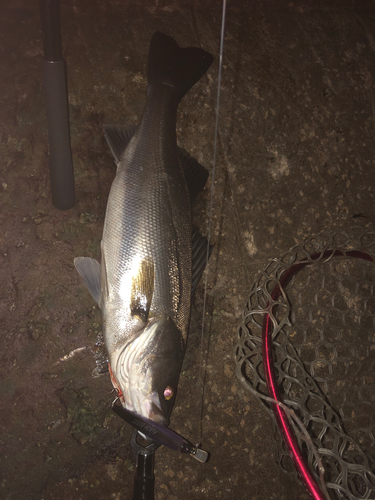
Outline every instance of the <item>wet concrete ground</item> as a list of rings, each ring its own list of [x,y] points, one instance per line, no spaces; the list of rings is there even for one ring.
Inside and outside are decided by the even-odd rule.
[[[98,258],[107,197],[116,169],[102,132],[103,123],[130,125],[138,122],[145,100],[148,46],[156,29],[175,37],[181,46],[200,46],[216,56],[213,67],[180,103],[177,126],[179,143],[212,172],[221,15],[221,2],[85,0],[62,1],[63,51],[68,67],[72,151],[76,178],[76,205],[66,213],[56,210],[50,202],[46,117],[41,85],[42,44],[38,1],[14,0],[2,6],[0,20],[0,185],[0,271],[1,349],[0,378],[1,472],[0,497],[8,500],[29,499],[131,499],[135,460],[128,442],[132,431],[108,409],[113,397],[108,374],[93,378],[95,341],[101,329],[101,316],[72,266],[74,257],[84,255]],[[190,338],[171,427],[194,442],[201,441],[212,457],[205,465],[166,449],[157,450],[155,499],[308,499],[304,489],[279,471],[275,463],[271,423],[254,398],[241,387],[234,374],[233,348],[239,321],[256,273],[295,244],[324,230],[374,224],[374,174],[375,9],[371,1],[272,1],[245,2],[233,0],[228,3],[220,113],[218,158],[213,205],[213,239],[215,246],[209,267],[206,323],[203,347],[204,389],[199,385],[203,284],[198,287],[193,306]],[[209,201],[209,182],[194,210],[194,221],[206,233]]]

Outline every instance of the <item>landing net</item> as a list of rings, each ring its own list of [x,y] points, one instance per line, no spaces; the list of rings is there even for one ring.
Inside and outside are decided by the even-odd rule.
[[[319,485],[318,456],[324,468],[324,482],[331,499],[375,499],[375,261],[375,233],[373,229],[356,227],[348,231],[339,231],[331,235],[324,235],[293,248],[279,259],[273,259],[258,276],[251,290],[238,333],[238,341],[235,347],[236,372],[243,385],[258,398],[265,410],[270,414],[277,429],[271,403],[261,398],[269,395],[265,378],[262,349],[262,337],[264,318],[268,315],[272,323],[272,353],[277,384],[285,405],[291,408],[307,429],[309,439],[293,424],[298,445],[311,473]],[[297,478],[297,473],[281,436],[276,441],[276,458],[283,471]],[[292,278],[284,280],[289,272]]]

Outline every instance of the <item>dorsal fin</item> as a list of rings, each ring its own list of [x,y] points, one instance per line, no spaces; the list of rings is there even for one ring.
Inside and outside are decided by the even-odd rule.
[[[114,157],[117,165],[119,163],[124,152],[134,134],[137,127],[136,125],[129,127],[117,127],[113,125],[103,125],[106,140]]]
[[[101,278],[101,267],[99,262],[94,259],[87,257],[78,257],[74,259],[74,264],[77,271],[83,280],[89,292],[95,301],[100,307],[101,299],[101,286],[100,282]]]

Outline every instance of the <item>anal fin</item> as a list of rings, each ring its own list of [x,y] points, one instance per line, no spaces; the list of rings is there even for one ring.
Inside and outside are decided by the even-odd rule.
[[[192,286],[191,295],[193,296],[199,282],[201,278],[206,265],[207,252],[207,248],[208,242],[207,238],[201,235],[197,227],[193,226],[192,233]],[[214,245],[209,245],[209,257],[210,257]]]
[[[198,195],[204,187],[208,178],[208,172],[197,160],[192,157],[182,148],[178,148],[179,158],[181,162],[190,197],[191,207],[193,205]]]

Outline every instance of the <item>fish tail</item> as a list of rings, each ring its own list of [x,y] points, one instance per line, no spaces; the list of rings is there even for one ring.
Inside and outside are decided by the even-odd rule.
[[[160,32],[156,32],[153,36],[150,45],[148,75],[148,86],[156,83],[160,83],[176,89],[180,100],[190,89],[205,73],[213,62],[213,56],[200,48],[180,48],[176,41],[170,36],[165,35]]]

